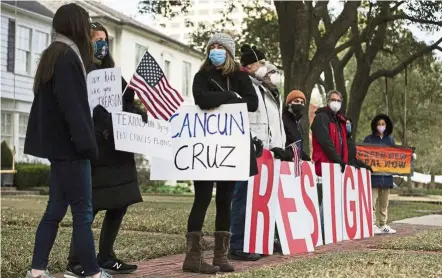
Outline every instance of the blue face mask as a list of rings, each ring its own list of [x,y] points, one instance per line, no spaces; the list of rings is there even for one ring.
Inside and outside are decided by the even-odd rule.
[[[224,64],[226,60],[226,50],[224,49],[211,49],[209,54],[209,58],[214,66],[220,66]]]
[[[347,125],[346,123],[346,127],[347,133],[349,133],[350,135],[352,128],[352,126],[349,122]]]
[[[94,55],[97,59],[101,60],[108,55],[109,50],[108,43],[104,40],[99,40],[94,43]]]

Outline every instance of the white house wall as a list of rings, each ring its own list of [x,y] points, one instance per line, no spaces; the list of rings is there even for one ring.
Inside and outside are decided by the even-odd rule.
[[[164,71],[165,60],[170,61],[170,73],[169,82],[178,92],[182,93],[183,89],[183,62],[189,62],[191,65],[191,76],[189,92],[189,96],[184,96],[186,103],[193,104],[192,90],[191,89],[193,78],[200,66],[202,62],[201,58],[198,58],[191,54],[187,54],[177,50],[174,48],[165,44],[162,44],[151,39],[146,36],[141,36],[125,28],[122,30],[121,39],[122,43],[118,43],[119,49],[119,53],[114,54],[119,56],[119,63],[122,69],[122,75],[127,81],[131,78],[136,68],[138,61],[136,61],[136,44],[138,44],[148,48],[149,53],[153,56]]]

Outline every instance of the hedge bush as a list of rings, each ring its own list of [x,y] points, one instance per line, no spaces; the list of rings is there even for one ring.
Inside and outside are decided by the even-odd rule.
[[[50,165],[40,164],[26,164],[22,163],[16,165],[17,174],[16,172],[15,177],[14,184],[19,189],[23,189],[33,187],[44,187],[48,186],[49,181],[50,169]]]
[[[1,169],[9,170],[12,169],[13,157],[12,151],[11,150],[5,140],[1,144]]]

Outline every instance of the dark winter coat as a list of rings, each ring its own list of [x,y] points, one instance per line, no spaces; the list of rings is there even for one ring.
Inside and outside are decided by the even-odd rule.
[[[246,72],[239,71],[235,72],[229,76],[229,85],[228,87],[227,77],[222,75],[220,71],[213,67],[208,70],[201,70],[195,75],[193,83],[193,94],[195,102],[201,109],[206,110],[216,108],[224,104],[246,103],[249,112],[255,112],[258,108],[258,98],[249,76]],[[254,146],[250,135],[250,176],[256,175],[258,171]],[[241,97],[239,99],[236,93]]]
[[[339,111],[336,115],[327,107],[319,108],[316,112],[316,115],[311,127],[312,132],[313,160],[315,164],[315,168],[317,176],[322,176],[322,170],[321,163],[343,163],[348,164],[348,150],[347,141],[346,120]]]
[[[95,211],[100,210],[105,210],[124,207],[135,203],[142,202],[142,197],[139,189],[136,166],[133,153],[120,151],[115,150],[111,114],[101,106],[97,106],[94,110],[93,117],[95,129],[95,135],[99,150],[99,158],[92,161],[92,174],[93,192],[92,196],[93,208]],[[133,113],[141,114],[142,112],[138,110],[134,104],[134,91],[128,88],[123,96],[123,111]],[[127,82],[123,78],[122,83],[122,91],[126,88]]]
[[[286,141],[285,148],[296,142],[300,142],[296,144],[299,150],[300,149],[301,153],[300,155],[301,159],[306,161],[310,161],[310,157],[302,148],[302,135],[300,129],[300,122],[302,117],[297,117],[292,113],[288,109],[286,105],[283,109],[282,116],[283,123],[286,136]]]
[[[395,146],[395,142],[391,135],[393,131],[393,124],[391,120],[388,116],[382,114],[377,116],[373,119],[371,124],[372,134],[367,136],[364,140],[364,143],[380,145]],[[377,188],[393,188],[394,184],[393,183],[393,175],[380,175],[373,172],[371,179],[372,187]],[[386,129],[382,138],[377,134],[377,122],[382,118],[386,123]]]
[[[24,153],[38,157],[54,160],[70,161],[87,159],[92,160],[97,158],[98,151],[88,100],[88,95],[86,81],[83,71],[81,62],[77,55],[73,50],[66,46],[66,51],[59,56],[55,62],[54,73],[52,77],[47,83],[41,84],[37,88],[29,117],[24,149]]]

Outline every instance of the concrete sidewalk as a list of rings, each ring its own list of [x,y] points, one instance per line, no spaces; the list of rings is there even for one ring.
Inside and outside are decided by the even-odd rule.
[[[389,199],[391,201],[400,201],[419,202],[423,202],[438,203],[442,204],[442,196],[440,195],[431,195],[419,197],[409,196],[400,196],[396,194],[390,194]],[[442,211],[442,207],[441,205],[441,209]]]

